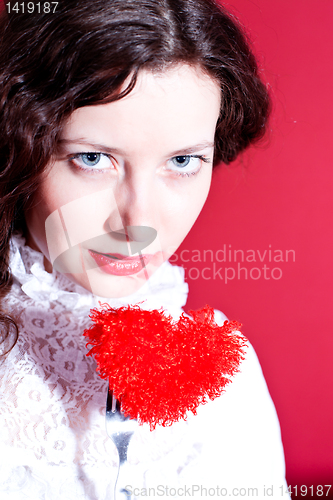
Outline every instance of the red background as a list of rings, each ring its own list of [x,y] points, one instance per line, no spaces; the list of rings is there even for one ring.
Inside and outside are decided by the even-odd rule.
[[[295,262],[268,262],[268,251],[265,261],[242,263],[250,272],[252,267],[279,267],[282,271],[281,279],[265,279],[263,275],[257,280],[242,277],[226,283],[217,277],[212,279],[212,262],[183,262],[191,290],[186,308],[198,308],[207,303],[225,312],[228,317],[243,322],[243,329],[258,353],[280,420],[285,451],[288,482],[291,486],[329,484],[333,483],[332,381],[332,266],[333,240],[331,231],[333,165],[332,134],[333,101],[332,96],[333,62],[333,0],[253,0],[232,0],[231,4],[225,4],[241,21],[249,32],[266,81],[271,85],[274,106],[268,139],[259,147],[253,148],[236,164],[228,167],[222,166],[215,173],[211,192],[207,203],[195,226],[177,253],[178,263],[182,263],[181,255],[188,259],[190,255],[180,253],[184,249],[211,250],[216,251],[223,248],[259,250],[261,254],[267,249],[295,250]],[[238,264],[218,262],[215,258],[216,267],[234,267]],[[205,273],[206,280],[192,268],[209,268]],[[257,277],[259,272],[253,271],[252,276]],[[274,271],[276,278],[280,271]]]

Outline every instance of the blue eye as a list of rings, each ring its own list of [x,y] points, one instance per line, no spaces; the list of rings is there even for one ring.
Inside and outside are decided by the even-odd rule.
[[[85,153],[81,155],[82,160],[85,165],[90,166],[94,166],[98,164],[100,160],[101,154],[102,153],[98,153],[90,152],[89,153]]]
[[[171,158],[168,162],[169,166],[168,170],[178,175],[185,176],[189,176],[194,175],[200,171],[203,162],[210,163],[210,160],[202,155],[179,155]]]
[[[103,153],[97,152],[85,152],[83,153],[78,153],[73,156],[70,160],[75,167],[82,170],[91,171],[105,171],[112,168],[112,162],[109,155]]]
[[[188,155],[187,156],[183,155],[185,156],[179,156],[172,158],[172,160],[175,166],[182,168],[186,167],[190,162],[192,157]]]

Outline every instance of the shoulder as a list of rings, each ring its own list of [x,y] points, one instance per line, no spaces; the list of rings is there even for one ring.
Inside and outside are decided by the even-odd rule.
[[[247,347],[245,353],[245,358],[241,364],[240,369],[238,374],[236,374],[232,382],[228,387],[229,388],[233,385],[245,387],[255,381],[261,388],[268,392],[267,386],[264,377],[260,363],[257,355],[251,343],[247,339]],[[222,312],[215,309],[214,312],[214,319],[218,325],[223,325],[224,321],[228,321],[229,320],[226,315]]]
[[[239,369],[220,397],[199,408],[198,412],[199,420],[206,422],[204,431],[207,435],[206,444],[207,454],[213,453],[217,446],[220,450],[219,463],[218,467],[225,472],[227,478],[236,485],[242,483],[247,486],[263,483],[280,485],[284,484],[285,467],[280,428],[275,407],[271,397],[257,356],[253,347],[249,342],[244,358]],[[225,315],[219,311],[215,311],[215,319],[218,324],[222,324],[227,319]]]
[[[251,343],[247,339],[247,346],[245,351],[244,360],[240,363],[239,372],[233,378],[223,394],[221,400],[233,399],[235,405],[240,406],[244,409],[245,406],[256,407],[256,414],[260,411],[271,412],[276,419],[275,408],[270,395],[268,389],[259,360],[254,348]],[[214,310],[216,324],[222,325],[224,321],[229,319],[219,310]]]

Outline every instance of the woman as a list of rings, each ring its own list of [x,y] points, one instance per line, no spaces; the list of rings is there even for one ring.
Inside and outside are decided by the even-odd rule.
[[[166,261],[180,244],[198,216],[208,194],[213,165],[230,162],[264,132],[269,106],[267,93],[258,76],[256,63],[239,28],[213,0],[85,0],[54,3],[45,3],[31,13],[6,8],[1,17],[1,265],[3,337],[1,375],[1,498],[66,499],[108,499],[116,474],[117,454],[104,429],[106,384],[96,376],[94,361],[87,357],[82,331],[89,325],[89,311],[102,297],[114,307],[141,302],[144,309],[162,308],[178,319],[188,294],[182,271]],[[140,427],[132,439],[128,455],[128,491],[133,499],[142,496],[285,496],[283,452],[276,415],[252,347],[225,395],[198,409],[198,415],[168,427]],[[216,321],[221,322],[226,318],[216,311]]]

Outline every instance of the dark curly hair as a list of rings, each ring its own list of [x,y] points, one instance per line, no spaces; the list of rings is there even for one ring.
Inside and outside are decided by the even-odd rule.
[[[9,291],[11,280],[9,265],[9,243],[13,230],[24,231],[24,209],[28,199],[37,189],[41,174],[54,154],[64,121],[74,110],[83,106],[113,101],[121,98],[134,88],[139,70],[144,69],[163,71],[171,65],[182,63],[199,66],[220,84],[222,103],[216,130],[214,164],[231,162],[245,148],[264,134],[269,108],[269,99],[266,88],[259,78],[257,65],[245,36],[235,20],[215,0],[60,0],[54,13],[8,13],[5,8],[0,15],[0,115],[1,124],[0,145],[0,297]],[[2,313],[3,338],[8,337],[14,323],[8,316]],[[120,93],[120,88],[129,76],[130,82],[126,89]]]

